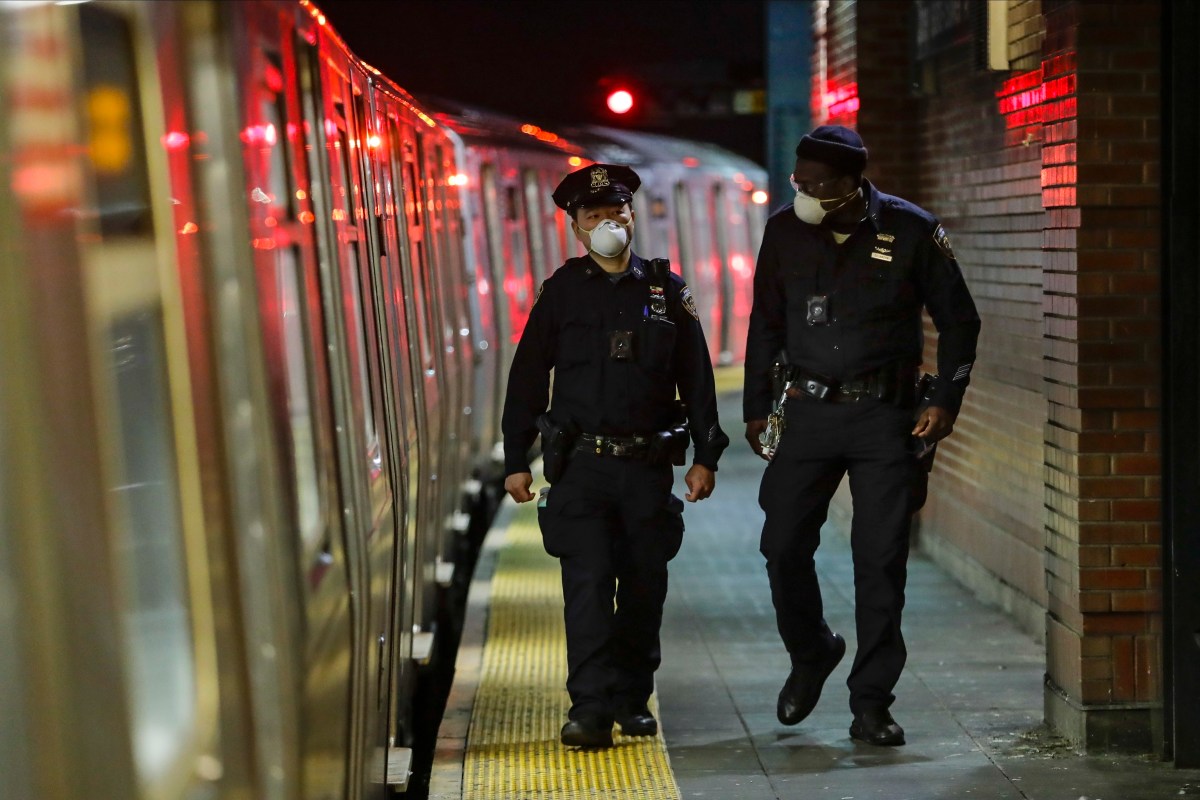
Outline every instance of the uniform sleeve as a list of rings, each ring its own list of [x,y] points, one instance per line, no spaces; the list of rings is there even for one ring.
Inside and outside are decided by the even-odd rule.
[[[548,281],[543,287],[532,309],[517,347],[510,370],[502,418],[505,476],[530,471],[528,454],[538,434],[536,420],[547,410],[549,399],[549,375],[554,362],[557,341],[552,301],[553,287]]]
[[[680,398],[687,406],[688,424],[694,447],[693,462],[715,471],[721,454],[729,444],[729,438],[719,425],[714,376],[706,341],[689,288],[685,285],[680,288],[680,299],[674,316],[677,329],[676,345],[674,353],[674,369]]]
[[[939,334],[937,356],[938,377],[930,405],[945,408],[956,415],[960,409],[976,356],[976,349],[981,323],[974,303],[943,227],[935,222],[932,232],[926,239],[919,254],[916,278],[926,307]]]
[[[786,346],[786,311],[784,290],[781,282],[776,230],[768,223],[758,257],[753,286],[753,302],[747,337],[743,405],[743,418],[746,422],[766,419],[773,407],[774,400],[771,396],[770,368],[779,354]]]

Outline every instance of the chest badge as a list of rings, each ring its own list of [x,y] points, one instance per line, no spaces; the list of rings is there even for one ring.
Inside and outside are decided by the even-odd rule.
[[[652,285],[649,287],[650,295],[650,309],[653,314],[662,316],[666,314],[665,289],[661,286]]]
[[[871,258],[886,262],[890,262],[894,259],[891,253],[891,248],[877,245],[871,254]]]

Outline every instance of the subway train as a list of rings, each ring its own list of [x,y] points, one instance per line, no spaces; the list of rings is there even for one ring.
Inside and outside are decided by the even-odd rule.
[[[82,793],[101,798],[377,798],[405,790],[415,743],[414,704],[439,650],[448,588],[470,561],[463,547],[499,498],[499,415],[509,362],[542,279],[564,259],[582,252],[549,195],[566,171],[598,161],[629,162],[643,175],[634,248],[647,256],[666,256],[696,288],[715,361],[735,364],[741,358],[754,258],[765,217],[763,169],[707,144],[590,126],[563,133],[443,100],[422,101],[355,57],[310,2],[113,2],[0,4],[0,357],[0,769],[4,797],[58,800]]]

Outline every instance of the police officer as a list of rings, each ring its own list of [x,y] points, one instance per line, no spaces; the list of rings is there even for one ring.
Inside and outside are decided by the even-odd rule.
[[[857,132],[842,126],[819,126],[798,143],[793,176],[794,204],[769,218],[758,259],[747,345],[744,412],[750,446],[770,462],[761,481],[759,502],[766,515],[761,540],[780,634],[793,664],[778,699],[777,714],[782,724],[795,725],[813,710],[825,681],[846,652],[846,642],[826,625],[813,559],[830,500],[846,472],[854,502],[851,540],[854,567],[857,650],[848,681],[852,715],[851,738],[878,745],[903,745],[904,733],[888,711],[907,655],[901,631],[913,487],[924,476],[913,450],[950,434],[973,368],[980,320],[944,230],[933,216],[908,201],[881,192],[862,177],[868,154]],[[789,365],[784,431],[774,456],[764,455],[760,439],[773,404],[771,366],[783,354]],[[938,332],[938,372],[917,414],[914,386],[923,357],[922,308],[927,309]]]
[[[543,448],[552,429],[554,442],[564,435],[572,444],[566,468],[539,502],[538,514],[545,550],[561,560],[571,708],[560,738],[566,746],[611,747],[614,719],[626,736],[654,735],[658,725],[647,706],[660,656],[659,632],[667,587],[667,563],[681,547],[683,503],[671,493],[674,473],[666,455],[673,426],[683,451],[689,431],[695,459],[685,478],[690,502],[702,500],[713,492],[718,458],[730,441],[718,424],[713,372],[691,290],[661,261],[646,261],[630,251],[635,214],[630,205],[641,179],[627,166],[598,164],[568,174],[553,193],[554,202],[568,214],[573,232],[589,254],[569,260],[543,282],[514,356],[503,415],[506,490],[518,503],[533,500],[528,454],[541,425]],[[681,426],[676,390],[686,407],[686,427]],[[553,401],[547,416],[550,374],[554,370]]]

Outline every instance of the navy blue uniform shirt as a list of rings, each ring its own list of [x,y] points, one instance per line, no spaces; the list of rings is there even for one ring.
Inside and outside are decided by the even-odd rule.
[[[937,370],[940,378],[932,404],[958,413],[975,358],[980,319],[942,226],[932,215],[908,201],[880,192],[864,179],[863,189],[868,215],[840,246],[828,228],[802,222],[788,206],[769,217],[754,277],[754,298],[748,334],[743,409],[745,421],[766,419],[772,408],[769,368],[784,349],[791,365],[841,381],[854,379],[893,363],[915,368],[923,362],[922,306],[927,309],[938,332]],[[808,325],[808,297],[828,295],[828,325]]]
[[[502,420],[506,475],[530,471],[528,453],[537,435],[536,420],[548,408],[551,368],[554,372],[553,404],[549,416],[560,424],[573,424],[580,432],[613,436],[645,435],[670,428],[674,421],[676,392],[687,408],[688,424],[694,446],[694,462],[715,470],[719,457],[730,441],[718,423],[713,371],[700,321],[688,310],[691,294],[680,277],[671,272],[665,283],[666,314],[655,314],[650,304],[650,280],[644,260],[632,253],[628,272],[616,282],[588,256],[570,259],[543,283],[517,348],[511,368]],[[612,331],[632,331],[633,353],[629,360],[615,360],[609,355]]]

